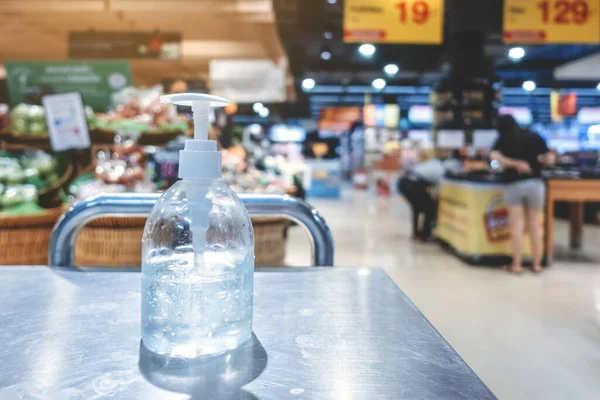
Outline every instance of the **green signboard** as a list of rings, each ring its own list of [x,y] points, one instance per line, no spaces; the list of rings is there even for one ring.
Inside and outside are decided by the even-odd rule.
[[[71,61],[45,61],[9,62],[5,63],[10,101],[12,106],[22,103],[40,104],[42,95],[75,92],[81,93],[84,104],[90,106],[96,111],[105,111],[111,104],[111,98],[112,94],[132,85],[131,71],[129,62],[121,60],[109,61],[100,61],[75,60]]]

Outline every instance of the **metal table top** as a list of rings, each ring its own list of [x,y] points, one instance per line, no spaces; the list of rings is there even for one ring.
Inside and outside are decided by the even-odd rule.
[[[133,272],[111,272],[60,270],[45,267],[0,267],[0,399],[247,399],[251,400],[324,399],[495,399],[490,391],[381,269],[328,268],[272,270],[257,272],[255,280],[254,335],[252,340],[233,353],[198,362],[165,359],[150,353],[140,346],[140,274]]]

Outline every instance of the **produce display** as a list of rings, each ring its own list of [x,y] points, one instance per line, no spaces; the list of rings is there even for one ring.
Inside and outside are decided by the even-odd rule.
[[[188,123],[184,116],[178,115],[176,107],[171,104],[160,104],[159,97],[164,93],[161,84],[148,89],[127,88],[117,93],[113,96],[114,109],[105,114],[97,114],[90,122],[90,127],[117,132],[144,133],[150,133],[164,131],[171,131],[188,132]]]
[[[268,156],[261,160],[262,170],[258,169],[251,163],[247,162],[246,153],[241,147],[232,147],[234,148],[222,151],[223,179],[232,189],[238,193],[254,193],[281,194],[292,193],[295,191],[294,176],[285,173],[286,169],[284,165],[286,162],[284,158],[279,156],[277,157]]]
[[[19,104],[10,111],[10,124],[12,132],[15,136],[28,137],[48,137],[48,129],[46,119],[46,115],[44,107],[37,105]],[[95,117],[93,110],[87,106],[85,108],[86,118],[89,125]]]
[[[162,86],[158,85],[149,89],[127,88],[115,94],[113,100],[114,108],[106,114],[95,114],[91,107],[85,106],[86,119],[90,130],[97,129],[118,133],[124,132],[138,134],[175,131],[184,133],[188,131],[188,123],[185,116],[178,115],[176,107],[170,104],[161,104],[158,97],[163,94]],[[45,109],[41,105],[19,104],[10,111],[10,126],[14,136],[25,137],[48,137],[48,130]],[[0,117],[7,114],[7,110],[0,109]]]
[[[130,191],[143,192],[155,191],[155,184],[148,179],[144,167],[145,159],[142,146],[138,145],[134,138],[118,135],[115,140],[115,144],[112,152],[102,151],[97,152],[94,172],[81,176],[73,182],[69,190],[76,200],[81,200],[92,195],[103,193],[117,193]]]
[[[59,180],[56,170],[56,160],[51,156],[41,151],[37,151],[23,155],[18,158],[9,153],[2,153],[0,157],[0,211],[8,213],[33,213],[38,212],[42,209],[37,204],[39,191],[52,186]]]

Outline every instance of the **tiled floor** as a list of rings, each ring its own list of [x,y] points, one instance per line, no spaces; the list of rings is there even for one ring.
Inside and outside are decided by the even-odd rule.
[[[315,200],[309,201],[322,212],[331,228],[335,239],[337,266],[381,266],[500,399],[589,399],[600,400],[600,264],[557,262],[540,276],[529,273],[519,276],[512,276],[497,269],[468,266],[440,249],[436,244],[416,244],[409,239],[409,210],[400,198],[382,199],[360,192],[347,191],[341,201]],[[309,265],[309,244],[300,228],[290,230],[287,261],[294,265]],[[586,227],[584,249],[600,256],[600,228]],[[556,240],[567,243],[566,225],[558,222]]]

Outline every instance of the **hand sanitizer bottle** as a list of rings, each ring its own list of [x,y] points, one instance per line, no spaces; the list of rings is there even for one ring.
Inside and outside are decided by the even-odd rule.
[[[250,338],[252,332],[254,253],[254,240],[252,224],[246,209],[240,199],[221,179],[221,157],[215,141],[208,140],[209,108],[230,104],[227,100],[212,95],[187,93],[162,96],[160,102],[192,107],[194,123],[194,139],[186,141],[184,150],[180,151],[179,181],[164,193],[151,212],[145,225],[142,248],[142,342],[150,351],[175,357],[192,358],[221,353],[236,348]]]

